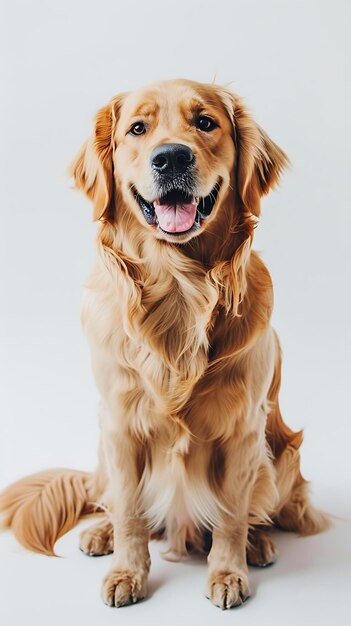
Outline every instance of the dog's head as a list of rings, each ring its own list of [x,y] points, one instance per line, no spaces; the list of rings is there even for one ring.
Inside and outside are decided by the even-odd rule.
[[[71,168],[78,187],[84,190],[94,203],[94,218],[112,220],[118,223],[118,205],[120,199],[135,218],[158,238],[181,244],[200,234],[213,221],[219,219],[223,200],[231,196],[248,214],[258,216],[260,199],[277,181],[287,159],[284,153],[250,117],[239,98],[226,89],[212,84],[202,84],[184,80],[160,82],[138,91],[119,95],[98,112],[93,136],[87,141]]]

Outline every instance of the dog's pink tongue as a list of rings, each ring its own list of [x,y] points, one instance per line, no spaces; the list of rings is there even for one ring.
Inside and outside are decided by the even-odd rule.
[[[194,198],[191,203],[171,205],[165,204],[160,204],[159,200],[154,201],[154,208],[160,227],[167,232],[184,232],[190,229],[195,222],[197,204]]]

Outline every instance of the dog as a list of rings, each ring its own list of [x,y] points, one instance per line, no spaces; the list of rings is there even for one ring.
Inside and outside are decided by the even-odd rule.
[[[99,223],[97,260],[85,291],[81,320],[90,344],[94,375],[101,395],[99,465],[93,474],[62,469],[50,470],[23,479],[5,489],[0,500],[4,526],[10,527],[26,548],[53,555],[55,541],[83,516],[102,509],[104,518],[81,534],[80,548],[89,555],[113,553],[112,567],[103,581],[102,596],[106,604],[119,607],[145,598],[150,561],[148,546],[151,533],[168,539],[168,559],[180,559],[189,551],[209,552],[206,596],[222,610],[240,605],[249,597],[248,564],[264,567],[274,562],[278,552],[266,529],[273,525],[305,535],[319,532],[328,526],[328,518],[310,504],[307,483],[301,475],[299,450],[303,432],[293,432],[282,420],[278,400],[281,375],[281,353],[278,337],[270,325],[273,297],[270,273],[252,247],[254,229],[260,215],[260,198],[276,185],[289,160],[284,153],[252,119],[241,98],[222,86],[179,80],[160,82],[136,91],[117,95],[97,114],[93,131],[70,168],[76,184],[93,203],[94,217]]]

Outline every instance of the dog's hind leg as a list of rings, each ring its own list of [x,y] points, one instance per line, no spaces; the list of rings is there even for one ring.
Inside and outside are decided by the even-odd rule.
[[[276,482],[279,495],[279,502],[272,517],[275,524],[283,529],[297,532],[302,535],[308,535],[315,534],[324,530],[329,526],[328,516],[313,507],[310,502],[308,483],[302,476],[300,470],[300,455],[299,450],[303,437],[302,431],[294,432],[285,424],[282,418],[279,406],[278,396],[281,380],[281,352],[278,339],[276,336],[277,348],[277,356],[274,374],[268,396],[271,409],[267,419],[266,432],[266,437],[273,454],[276,473]]]
[[[112,553],[113,551],[113,524],[107,519],[103,520],[89,527],[81,532],[79,547],[84,553],[90,556],[100,556]]]
[[[266,531],[255,527],[249,530],[246,552],[248,564],[259,567],[266,567],[272,564],[276,561],[278,555],[278,551],[275,544]]]

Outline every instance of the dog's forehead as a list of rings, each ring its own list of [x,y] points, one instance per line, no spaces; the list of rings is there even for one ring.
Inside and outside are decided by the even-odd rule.
[[[210,108],[214,108],[223,115],[227,115],[227,108],[220,95],[215,85],[209,85],[183,80],[174,80],[155,83],[147,87],[129,93],[124,100],[120,116],[121,123],[128,118],[142,118],[154,115],[171,114],[172,116],[177,115],[182,115],[185,117],[192,112]]]

